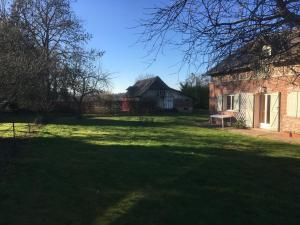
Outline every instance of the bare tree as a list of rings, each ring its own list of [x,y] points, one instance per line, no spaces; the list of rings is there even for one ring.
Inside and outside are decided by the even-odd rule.
[[[231,54],[244,46],[251,48],[251,44],[257,43],[258,40],[265,42],[269,41],[271,36],[275,34],[282,33],[288,34],[293,32],[300,27],[300,2],[297,0],[172,0],[167,4],[153,8],[148,18],[140,22],[143,29],[141,41],[146,43],[150,47],[150,51],[155,54],[162,50],[164,46],[171,44],[182,49],[184,54],[183,61],[189,64],[196,63],[197,66],[205,64],[209,69]]]
[[[156,76],[153,74],[141,74],[137,77],[136,77],[135,81],[137,81],[135,82],[143,80],[153,78]]]
[[[64,75],[57,72],[62,65],[62,61],[70,54],[71,50],[79,47],[90,38],[90,35],[85,32],[80,22],[71,9],[71,0],[14,0],[12,6],[12,18],[20,29],[29,39],[33,41],[35,47],[41,51],[40,60],[44,63],[41,66],[42,70],[40,74],[42,81],[43,88],[45,91],[44,101],[45,105],[43,110],[49,110],[51,103],[56,100],[59,87],[59,75]]]
[[[72,97],[76,104],[78,109],[78,115],[80,118],[83,112],[82,107],[85,99],[87,96],[92,97],[98,94],[103,92],[109,85],[109,74],[102,71],[100,63],[98,66],[96,64],[102,57],[104,53],[95,51],[96,50],[92,50],[88,52],[82,51],[77,51],[72,54],[71,58],[67,67],[68,72],[69,76],[69,80],[68,84]]]
[[[7,0],[0,0],[0,18],[1,20],[5,18],[6,18],[7,14],[7,9],[9,4]]]
[[[15,0],[10,4],[5,0],[0,0],[0,103],[4,100],[11,105],[13,102],[17,106],[28,110],[48,112],[53,109],[58,101],[69,101],[70,97],[77,103],[79,115],[82,113],[82,105],[86,97],[102,91],[106,88],[109,83],[109,78],[108,74],[101,71],[101,66],[96,66],[97,61],[102,58],[104,52],[88,51],[83,50],[85,42],[89,40],[90,36],[84,30],[80,22],[71,10],[70,4],[71,0]],[[5,103],[0,105],[5,107]]]
[[[37,79],[37,75],[40,71],[40,66],[39,55],[42,53],[35,47],[33,42],[16,27],[13,20],[12,20],[8,11],[8,6],[5,0],[2,0],[0,6],[0,50],[1,48],[0,57],[0,99],[4,99],[6,104],[2,104],[2,107],[6,107],[6,105],[32,106],[33,101],[39,102],[36,99],[40,96],[35,94],[38,93],[41,80]]]

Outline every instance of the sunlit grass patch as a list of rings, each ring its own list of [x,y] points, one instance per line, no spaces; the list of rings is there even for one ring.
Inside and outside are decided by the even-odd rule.
[[[27,135],[34,130],[34,125],[26,123],[15,123],[13,126],[13,123],[0,123],[0,137],[5,138],[11,138],[15,136],[18,137],[26,136]]]

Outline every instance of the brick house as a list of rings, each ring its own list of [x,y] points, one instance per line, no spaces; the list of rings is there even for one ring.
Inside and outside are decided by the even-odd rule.
[[[149,112],[162,111],[166,111],[175,110],[181,112],[191,112],[193,109],[193,104],[192,99],[184,95],[179,91],[171,88],[165,83],[164,83],[159,76],[155,77],[138,81],[132,86],[127,89],[127,93],[124,95],[121,101],[121,111],[126,112],[137,112],[142,113]]]
[[[248,128],[260,128],[275,131],[294,133],[300,133],[300,53],[299,49],[300,39],[298,34],[289,39],[288,43],[289,49],[279,54],[272,53],[278,50],[278,45],[264,45],[263,43],[257,44],[253,47],[246,46],[228,57],[208,72],[211,77],[210,90],[210,114],[220,114],[231,115],[238,120],[243,118]],[[257,57],[260,54],[265,57]]]

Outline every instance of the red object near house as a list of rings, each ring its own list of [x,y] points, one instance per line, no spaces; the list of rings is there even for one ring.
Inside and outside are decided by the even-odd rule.
[[[123,99],[122,97],[121,104],[121,111],[124,112],[130,112],[130,106],[129,99],[124,97]]]

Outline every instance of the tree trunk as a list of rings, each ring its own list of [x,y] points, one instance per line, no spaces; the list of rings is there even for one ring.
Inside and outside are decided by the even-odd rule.
[[[81,97],[78,99],[75,97],[73,97],[74,100],[77,106],[77,117],[78,119],[82,119],[82,115],[83,111],[82,107],[83,101],[83,97]]]

